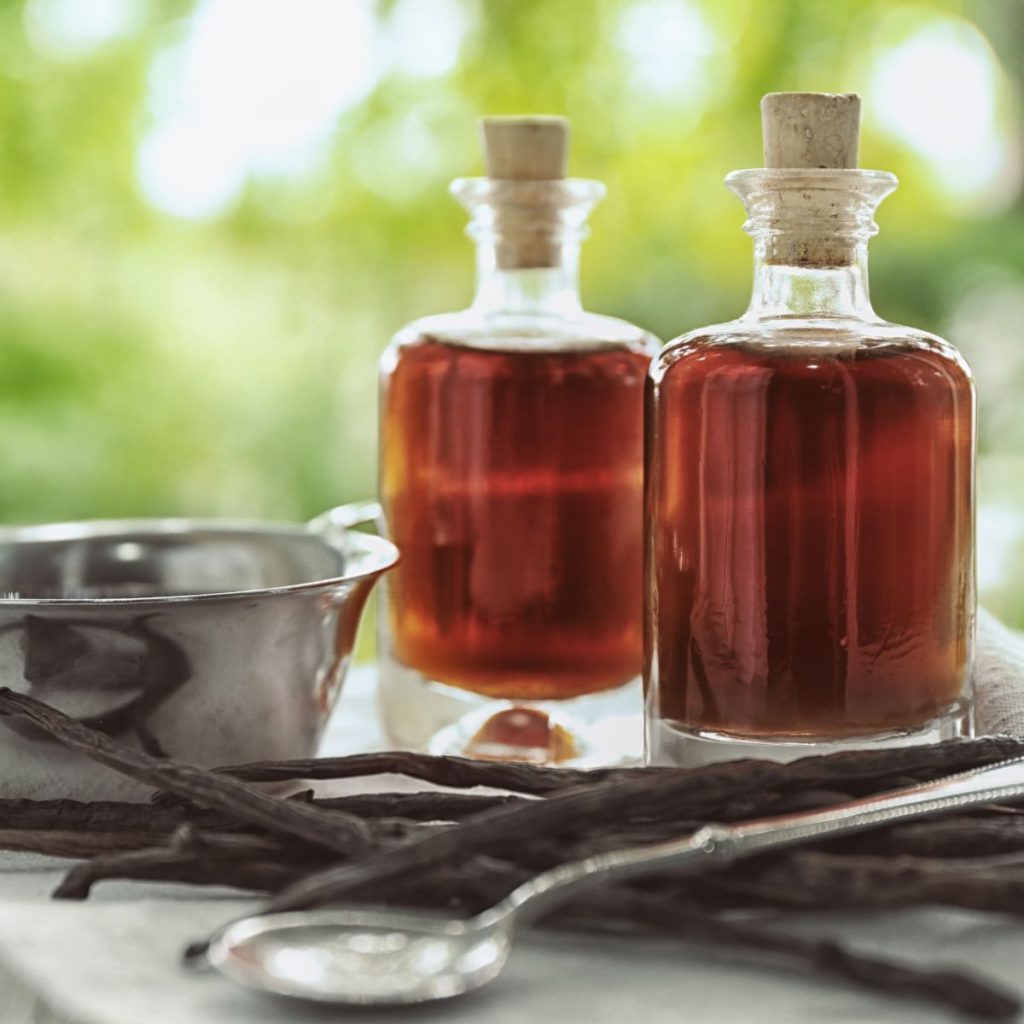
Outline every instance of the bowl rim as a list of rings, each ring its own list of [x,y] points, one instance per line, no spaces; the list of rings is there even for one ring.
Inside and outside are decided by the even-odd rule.
[[[386,538],[354,529],[333,527],[328,531],[320,532],[299,524],[260,520],[168,517],[148,518],[103,519],[0,526],[0,545],[36,542],[69,542],[125,536],[126,541],[141,534],[173,537],[194,533],[234,535],[280,535],[317,542],[345,556],[359,556],[360,568],[342,575],[272,587],[197,593],[116,597],[50,597],[40,598],[7,596],[0,590],[0,608],[53,607],[82,608],[121,606],[179,605],[200,602],[247,599],[343,588],[355,582],[375,578],[395,565],[399,559],[398,548]],[[332,534],[344,539],[344,545],[332,541]]]

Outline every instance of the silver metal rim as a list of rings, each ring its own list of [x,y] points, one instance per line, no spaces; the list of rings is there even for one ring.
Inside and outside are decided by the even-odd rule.
[[[156,519],[93,520],[74,522],[0,527],[0,544],[71,541],[144,533],[167,536],[184,536],[190,533],[209,533],[231,535],[281,535],[314,540],[337,550],[343,550],[326,536],[296,525],[255,520],[165,518]],[[398,548],[382,537],[353,530],[344,530],[345,546],[343,553],[359,556],[360,570],[339,576],[262,589],[159,596],[76,598],[0,598],[0,608],[124,606],[151,606],[274,596],[337,588],[356,581],[376,576],[390,568],[399,560]]]

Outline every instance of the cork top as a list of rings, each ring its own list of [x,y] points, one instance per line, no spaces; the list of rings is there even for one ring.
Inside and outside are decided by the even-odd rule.
[[[479,123],[493,218],[497,267],[507,270],[526,270],[555,267],[561,263],[566,198],[569,125],[567,119],[557,116],[516,116],[512,117],[483,117]]]
[[[768,168],[857,168],[858,164],[860,97],[853,94],[807,93],[772,93],[764,96],[761,103],[764,155],[764,166]]]
[[[858,163],[860,97],[853,94],[807,93],[770,93],[761,100],[764,156],[764,169],[736,175],[734,189],[744,196],[756,231],[761,231],[761,256],[766,263],[817,268],[848,266],[855,262],[859,238],[870,221],[870,212],[851,190],[850,175],[859,176]],[[756,182],[759,187],[752,193],[749,186]],[[739,180],[747,173],[749,182]]]
[[[516,116],[512,117],[483,117],[480,124],[486,172],[489,178],[499,180],[540,181],[564,179],[566,175],[569,135],[569,124],[565,118],[554,116]]]

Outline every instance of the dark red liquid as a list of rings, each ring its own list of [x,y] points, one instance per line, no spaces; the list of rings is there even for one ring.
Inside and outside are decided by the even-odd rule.
[[[648,698],[656,715],[690,729],[754,736],[862,734],[924,724],[961,695],[969,656],[973,618],[973,387],[963,362],[937,342],[913,340],[843,349],[809,345],[791,349],[724,343],[705,338],[663,355],[648,407],[650,473],[646,499],[651,528],[648,570]]]
[[[382,401],[381,493],[389,530],[403,558],[388,580],[392,643],[400,661],[432,679],[480,693],[516,699],[565,698],[615,687],[639,674],[642,664],[642,503],[643,389],[649,355],[628,348],[607,346],[583,351],[508,351],[480,349],[424,338],[398,349],[396,365],[385,374]]]

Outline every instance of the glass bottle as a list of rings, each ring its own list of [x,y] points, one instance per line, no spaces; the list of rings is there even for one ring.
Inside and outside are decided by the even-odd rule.
[[[969,679],[974,632],[974,392],[969,367],[949,343],[931,334],[882,321],[874,312],[868,296],[867,239],[875,233],[874,209],[898,184],[890,173],[855,169],[855,157],[847,167],[774,167],[734,172],[725,182],[745,203],[756,251],[753,297],[748,311],[737,321],[694,331],[669,344],[652,364],[648,387],[646,645],[647,757],[657,763],[693,764],[745,755],[787,759],[824,748],[926,742],[965,733],[970,725]],[[806,138],[816,130],[817,94],[776,94],[764,101],[766,136],[772,129],[773,104],[801,103],[792,122]],[[855,97],[824,97],[819,101],[852,101]]]
[[[484,130],[490,177],[454,181],[451,191],[471,214],[469,233],[477,245],[477,287],[469,310],[417,320],[399,331],[382,358],[380,498],[388,532],[402,554],[382,600],[379,691],[383,721],[392,741],[439,751],[550,762],[616,759],[614,753],[595,751],[585,721],[622,705],[619,694],[631,683],[639,755],[639,679],[642,663],[642,466],[644,381],[657,340],[631,323],[583,312],[578,289],[578,257],[588,214],[605,189],[599,182],[564,178],[565,123],[559,119],[485,119]],[[571,708],[567,723],[554,709]]]

